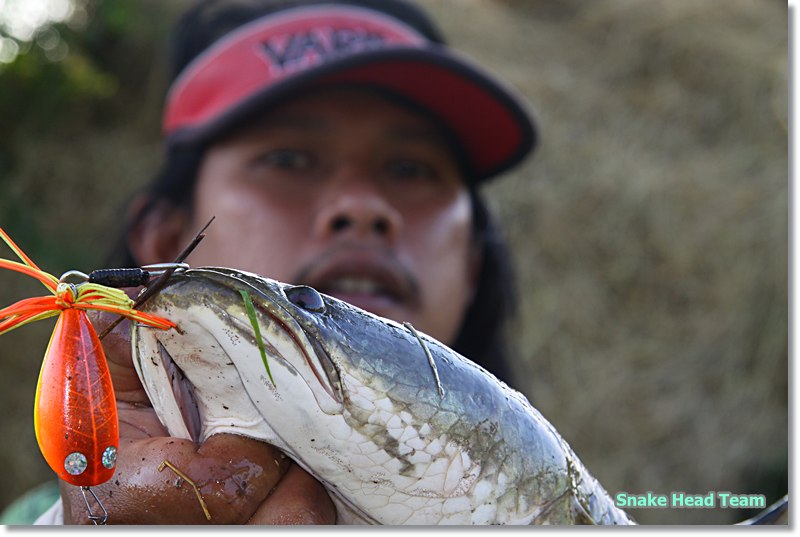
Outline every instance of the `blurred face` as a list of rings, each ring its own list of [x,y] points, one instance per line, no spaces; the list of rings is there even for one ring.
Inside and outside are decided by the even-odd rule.
[[[433,123],[395,103],[366,92],[340,90],[314,94],[296,99],[274,110],[264,120],[214,145],[207,153],[199,173],[192,214],[180,242],[184,246],[211,216],[217,217],[205,238],[189,260],[193,266],[226,266],[250,271],[289,283],[305,284],[379,315],[401,322],[409,321],[417,328],[452,345],[472,295],[477,255],[472,249],[470,202],[455,159]]]

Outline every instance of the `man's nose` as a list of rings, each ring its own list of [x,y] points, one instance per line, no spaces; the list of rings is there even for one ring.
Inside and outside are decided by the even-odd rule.
[[[394,241],[402,224],[402,216],[381,191],[375,181],[366,176],[355,175],[331,181],[328,186],[329,192],[321,209],[317,215],[315,228],[318,236],[328,238],[336,236],[351,235],[355,238],[377,238],[390,242]]]

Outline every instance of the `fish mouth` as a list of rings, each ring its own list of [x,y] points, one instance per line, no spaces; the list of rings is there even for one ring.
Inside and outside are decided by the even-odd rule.
[[[273,345],[267,340],[262,338],[261,343],[266,354],[270,357],[281,361],[284,366],[303,376],[312,384],[313,380],[304,371],[303,364],[310,371],[317,384],[331,399],[337,403],[336,411],[340,410],[342,402],[338,368],[326,349],[314,337],[310,337],[300,328],[296,329],[289,324],[298,324],[282,316],[276,315],[268,308],[254,300],[253,304],[256,310],[267,316],[278,328],[288,335],[303,358],[300,364],[287,358],[282,350]],[[324,404],[318,399],[321,409]]]
[[[163,367],[170,381],[174,405],[179,411],[179,415],[185,427],[185,433],[194,443],[199,443],[201,439],[202,423],[200,412],[194,386],[184,372],[177,364],[163,345],[159,341],[158,346]]]
[[[209,309],[214,310],[219,318],[228,320],[241,332],[251,336],[255,345],[260,345],[266,355],[265,367],[268,367],[269,360],[274,359],[289,370],[305,379],[314,393],[320,408],[327,413],[333,414],[341,411],[343,400],[339,371],[340,366],[331,356],[323,344],[303,327],[283,304],[288,302],[283,285],[273,289],[265,285],[260,277],[239,271],[233,272],[214,269],[203,269],[203,271],[219,274],[224,278],[223,283],[232,278],[241,286],[236,292],[237,296],[245,290],[255,310],[260,321],[258,331],[247,315],[232,315],[229,309],[212,302],[206,305]],[[301,356],[302,360],[293,360],[287,357],[292,354]],[[228,354],[237,363],[236,354],[232,349]],[[320,390],[328,397],[316,397]],[[270,338],[269,334],[276,336],[274,341]],[[257,339],[258,332],[261,336],[260,343]],[[283,333],[287,338],[278,336]],[[227,288],[234,289],[228,283]],[[224,338],[218,337],[221,343]]]

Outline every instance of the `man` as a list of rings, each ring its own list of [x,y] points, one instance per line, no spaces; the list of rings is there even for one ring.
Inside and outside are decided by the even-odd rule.
[[[184,16],[176,32],[175,76],[163,114],[167,156],[162,174],[132,203],[129,229],[122,243],[120,264],[134,266],[171,260],[212,215],[217,218],[190,261],[193,266],[219,265],[239,268],[291,283],[306,284],[382,316],[409,322],[509,381],[502,330],[514,301],[506,249],[477,190],[481,183],[519,162],[535,145],[535,128],[519,98],[489,75],[447,49],[434,25],[416,7],[399,0],[312,2],[263,0],[248,2],[201,2]],[[191,489],[176,486],[176,476],[157,467],[166,459],[197,483],[215,523],[334,523],[336,514],[323,486],[266,444],[228,435],[215,436],[201,446],[170,437],[157,420],[132,369],[127,336],[123,328],[114,332],[105,342],[120,408],[121,440],[115,478],[94,490],[114,523],[205,523],[205,518]],[[87,509],[79,489],[62,484],[65,523],[88,523]],[[39,521],[58,524],[61,516],[58,506]]]

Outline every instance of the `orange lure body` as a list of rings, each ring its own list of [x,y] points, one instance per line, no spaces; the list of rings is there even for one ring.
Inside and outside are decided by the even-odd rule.
[[[85,312],[71,307],[61,311],[45,355],[37,386],[34,413],[34,425],[37,441],[44,458],[52,469],[62,480],[77,486],[89,486],[102,484],[113,477],[119,441],[119,434],[116,403],[111,377],[100,341]]]
[[[0,335],[31,322],[58,315],[58,319],[44,358],[36,390],[34,409],[34,428],[40,450],[52,470],[63,480],[75,486],[88,487],[104,483],[113,477],[119,443],[119,430],[116,401],[111,377],[101,343],[86,313],[90,309],[114,313],[155,328],[168,329],[177,326],[169,320],[135,310],[133,301],[121,290],[94,283],[68,284],[41,270],[11,239],[0,227],[0,239],[14,252],[21,262],[0,258],[0,267],[36,278],[47,288],[51,295],[23,299],[0,310]],[[90,510],[90,518],[96,521]]]

